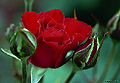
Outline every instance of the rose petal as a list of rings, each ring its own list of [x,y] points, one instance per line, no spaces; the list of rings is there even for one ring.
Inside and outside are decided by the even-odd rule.
[[[44,40],[40,35],[37,39],[37,45],[38,43],[37,48],[35,54],[33,55],[29,58],[28,58],[27,62],[28,60],[28,64],[31,60],[31,63],[35,65],[36,66],[44,68],[53,67],[55,66],[57,59],[58,58],[60,54],[59,53],[61,52],[62,46],[60,45],[56,42],[48,42],[44,41]]]
[[[61,23],[57,23],[56,26],[53,27],[59,30],[64,30],[65,29],[65,25]]]
[[[49,41],[58,42],[60,45],[62,43],[63,33],[61,30],[57,31],[54,30],[53,32],[50,31],[52,30],[44,30],[44,32],[41,32],[41,36],[43,36],[45,40],[45,41]],[[51,28],[50,29],[52,29],[53,28],[54,29],[53,27]]]
[[[56,25],[58,23],[54,22],[56,21],[52,19],[47,25],[48,27],[52,27]]]
[[[65,23],[66,27],[65,30],[70,37],[72,37],[75,33],[79,33],[83,35],[84,36],[90,37],[89,36],[91,35],[92,31],[92,30],[91,26],[86,24],[86,23],[79,21],[73,18],[67,18],[65,19]]]
[[[50,16],[58,23],[63,23],[64,21],[64,17],[65,17],[63,13],[62,14],[61,10],[55,9],[54,10],[46,11],[43,15],[42,13],[41,19],[45,17],[46,16]]]
[[[45,28],[49,22],[53,19],[51,16],[43,16],[45,17],[41,18],[43,20],[44,26]]]
[[[33,33],[35,35],[40,25],[39,24],[37,21],[40,19],[40,14],[41,16],[42,12],[41,13],[29,12],[25,12],[25,14],[24,12],[21,18],[21,19],[23,26]]]
[[[69,51],[75,48],[83,41],[89,37],[85,36],[81,35],[83,34],[78,33],[74,34],[74,35],[71,41],[68,41],[70,42],[65,45],[67,45],[65,49],[65,51]]]
[[[63,49],[65,49],[64,45],[63,47],[59,53],[59,57],[57,59],[55,66],[56,69],[61,63],[64,59],[67,53],[68,52]]]
[[[69,36],[71,40],[70,42],[69,40],[69,43],[67,47],[68,51],[69,50],[73,48],[77,47],[78,43],[79,44],[90,36],[92,32],[92,28],[88,25],[87,24],[80,21],[75,20],[77,19],[71,18],[66,18],[65,21],[66,28],[65,29],[66,32]]]

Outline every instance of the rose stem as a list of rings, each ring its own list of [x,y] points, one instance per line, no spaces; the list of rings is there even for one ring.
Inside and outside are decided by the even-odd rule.
[[[25,6],[25,12],[29,12],[32,11],[32,5],[34,1],[35,0],[24,0]]]
[[[21,58],[22,66],[22,83],[26,83],[27,79],[26,64],[26,62],[27,58]],[[25,6],[25,12],[28,12],[32,11],[32,5],[34,1],[35,0],[24,0]]]
[[[17,72],[16,65],[16,59],[13,58],[13,75],[16,76],[21,82],[22,78],[21,75]]]
[[[107,74],[107,72],[109,68],[114,57],[115,52],[116,48],[116,43],[113,41],[112,49],[110,55],[111,56],[109,56],[104,69],[100,78],[97,83],[99,83],[103,82],[103,81],[105,78]]]
[[[75,68],[73,68],[70,74],[67,78],[64,83],[69,83],[75,74],[77,72],[73,69]]]
[[[22,83],[26,83],[27,79],[27,75],[26,68],[26,62],[27,58],[21,58],[22,68]]]

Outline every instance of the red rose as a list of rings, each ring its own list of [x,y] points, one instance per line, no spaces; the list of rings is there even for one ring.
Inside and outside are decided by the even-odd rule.
[[[31,31],[36,37],[37,41],[37,47],[36,51],[34,55],[30,56],[30,58],[28,58],[28,63],[30,63],[30,62],[36,66],[44,68],[53,67],[57,68],[63,60],[65,57],[67,52],[73,49],[74,48],[76,48],[76,46],[90,36],[92,32],[92,30],[91,26],[86,24],[86,23],[79,21],[73,18],[65,18],[64,14],[59,10],[58,9],[54,9],[49,11],[37,13],[33,12],[25,12],[21,18],[22,23],[24,27]]]

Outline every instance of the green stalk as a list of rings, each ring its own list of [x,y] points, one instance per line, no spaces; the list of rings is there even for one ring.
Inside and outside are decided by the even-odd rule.
[[[25,6],[25,12],[29,12],[32,11],[32,5],[34,1],[35,0],[24,0]]]
[[[26,64],[26,58],[21,58],[22,66],[22,83],[27,83],[27,77]]]
[[[97,83],[102,83],[104,80],[107,74],[107,72],[109,68],[114,57],[115,52],[116,48],[116,44],[117,43],[113,42],[112,50],[111,51],[110,56],[109,56],[104,69],[100,78]]]
[[[27,58],[26,57],[22,57],[24,58],[21,58],[22,68],[22,83],[27,83],[27,75],[26,66],[26,62]],[[32,5],[34,1],[35,0],[24,0],[25,6],[25,12],[29,12],[32,11]]]
[[[67,78],[64,83],[69,83],[75,74],[77,72],[73,69],[75,68],[73,68],[70,74]]]

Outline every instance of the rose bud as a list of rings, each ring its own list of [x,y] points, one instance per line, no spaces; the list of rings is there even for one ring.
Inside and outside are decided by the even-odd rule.
[[[11,52],[19,58],[26,57],[31,55],[34,54],[37,46],[36,38],[35,37],[31,32],[24,28],[20,27],[21,28],[16,28],[16,30],[10,42],[10,48]]]
[[[13,24],[12,23],[8,29],[7,27],[6,35],[5,33],[6,37],[7,41],[8,40],[9,43],[16,29],[15,25]]]
[[[96,62],[97,62],[98,54],[95,53],[98,51],[99,45],[98,39],[94,38],[88,38],[88,40],[83,44],[78,47],[73,57],[73,63],[75,67],[76,68],[80,70],[85,69],[91,68],[91,67],[95,66]]]
[[[95,36],[93,35],[97,33],[97,36],[99,36],[99,40],[100,38],[101,40],[104,35],[105,31],[104,26],[99,23],[96,23],[94,27],[92,29],[93,31],[91,36]]]
[[[112,17],[109,21],[107,27],[109,28],[107,29],[111,31],[111,36],[112,38],[120,41],[120,11]]]

